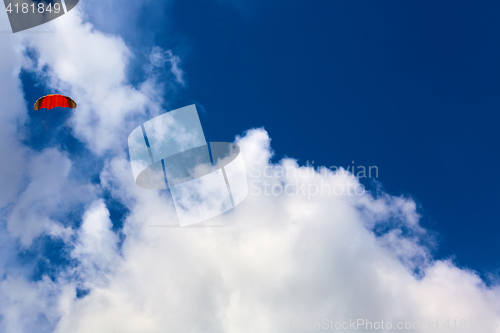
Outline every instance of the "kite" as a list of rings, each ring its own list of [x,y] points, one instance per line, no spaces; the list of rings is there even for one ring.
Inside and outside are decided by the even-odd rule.
[[[70,108],[76,108],[77,104],[70,98],[62,95],[52,94],[53,95],[49,95],[39,98],[41,99],[38,99],[34,106],[34,110],[38,110],[43,108],[50,109],[57,107]]]
[[[48,110],[58,107],[61,107],[67,109],[75,109],[77,106],[76,102],[69,97],[57,94],[52,94],[39,98],[34,105],[34,110],[37,111],[42,109],[46,109],[46,115],[45,119],[49,118],[48,117]],[[65,111],[65,123],[69,132],[69,123],[68,125],[69,116],[67,116]],[[42,118],[42,123],[48,132],[48,121],[47,125]]]

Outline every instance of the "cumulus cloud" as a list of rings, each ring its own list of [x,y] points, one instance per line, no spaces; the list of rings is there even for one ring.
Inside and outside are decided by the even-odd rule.
[[[288,184],[309,189],[326,184],[348,186],[358,182],[350,173],[320,171],[297,165],[295,161],[286,159],[277,164],[270,164],[270,141],[265,130],[253,130],[237,140],[249,170],[253,170],[253,193],[237,209],[219,217],[228,228],[192,229],[151,228],[151,224],[166,223],[176,215],[173,207],[160,192],[135,190],[127,167],[128,161],[118,158],[108,165],[102,176],[107,185],[119,189],[121,199],[132,208],[124,230],[127,235],[120,262],[107,276],[109,282],[107,293],[110,305],[109,311],[116,331],[125,332],[205,331],[212,332],[287,332],[294,326],[325,319],[342,322],[360,318],[374,322],[419,322],[423,326],[416,332],[423,332],[428,318],[442,321],[446,318],[499,319],[499,309],[496,301],[499,291],[496,287],[488,288],[474,272],[458,268],[449,261],[432,260],[418,238],[425,237],[425,231],[417,226],[415,204],[410,199],[385,195],[376,198],[371,194],[349,195],[347,191],[340,195],[288,191],[293,194],[266,195],[264,181],[284,187]],[[103,292],[96,292],[75,301],[74,307],[90,306],[103,310]],[[94,330],[104,332],[112,323],[103,319],[103,313],[97,310],[88,316]],[[61,322],[60,333],[71,327],[78,327],[83,318],[69,313]],[[382,237],[373,232],[374,227],[389,220],[397,220]],[[419,229],[421,234],[407,237],[398,231],[404,225]],[[289,176],[277,177],[279,168],[287,168]],[[415,264],[424,270],[423,276],[414,275]],[[403,260],[422,255],[423,261]]]
[[[1,332],[11,333],[24,332],[33,332],[35,327],[40,332],[49,332],[58,321],[60,314],[57,310],[58,302],[59,286],[53,283],[50,279],[46,277],[42,280],[35,283],[18,276],[9,276],[2,279],[0,283],[0,306],[2,317],[0,323]]]
[[[59,151],[53,148],[49,148],[38,154],[32,154],[27,161],[28,167],[27,177],[28,185],[19,196],[9,216],[7,224],[11,236],[18,237],[24,246],[29,246],[34,238],[38,237],[44,232],[55,237],[60,237],[67,240],[72,233],[71,227],[65,227],[53,218],[52,214],[68,214],[77,204],[86,202],[96,195],[97,189],[89,184],[81,184],[68,178],[71,167],[71,161]]]
[[[20,45],[9,38],[0,38],[0,49],[2,49],[0,72],[1,81],[0,86],[0,99],[3,103],[2,112],[0,112],[0,154],[7,163],[1,163],[0,168],[0,182],[2,186],[0,193],[0,207],[5,206],[13,200],[16,193],[23,174],[26,149],[16,138],[17,128],[18,124],[23,124],[26,119],[25,106],[21,88],[22,84],[18,76],[22,63],[22,57]]]
[[[117,250],[118,236],[111,230],[112,223],[109,217],[109,212],[102,200],[97,200],[90,205],[83,216],[83,223],[79,231],[78,239],[72,252],[72,256],[80,261],[80,267],[85,272],[80,274],[82,278],[86,278],[85,273],[91,276],[98,275],[100,276],[101,272],[111,269],[110,265],[114,264],[119,258]]]

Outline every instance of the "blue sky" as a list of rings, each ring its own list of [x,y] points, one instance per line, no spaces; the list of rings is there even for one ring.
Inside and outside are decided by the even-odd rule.
[[[174,2],[168,10],[172,21],[165,25],[167,33],[155,33],[155,40],[162,46],[176,50],[181,56],[188,84],[173,107],[182,106],[193,101],[203,106],[208,113],[202,118],[208,138],[230,140],[235,133],[263,125],[273,138],[272,144],[278,157],[291,156],[303,163],[314,161],[316,165],[353,165],[378,165],[380,182],[388,193],[410,195],[419,203],[424,225],[438,232],[440,243],[436,255],[441,258],[455,255],[459,264],[485,272],[498,268],[499,238],[498,214],[500,177],[495,170],[499,163],[497,129],[500,118],[500,63],[500,46],[497,40],[500,4],[493,2],[473,4],[463,1],[430,2],[282,1],[247,3],[185,0]]]
[[[9,157],[0,176],[0,238],[4,255],[0,262],[0,330],[67,332],[71,327],[84,333],[88,321],[105,333],[110,331],[106,310],[122,332],[195,330],[202,327],[215,332],[285,332],[291,317],[301,321],[334,316],[344,308],[343,319],[363,317],[408,319],[449,314],[428,309],[447,309],[449,304],[456,304],[454,315],[500,317],[498,276],[500,227],[496,226],[500,179],[496,172],[500,99],[499,3],[419,2],[188,0],[138,2],[82,0],[72,12],[39,28],[56,33],[0,36],[2,55],[0,98],[12,112],[0,112],[0,155]],[[235,135],[248,168],[278,168],[284,164],[303,171],[307,163],[322,166],[377,166],[379,178],[359,180],[373,193],[354,198],[327,196],[314,198],[250,195],[238,208],[220,218],[234,228],[190,232],[146,227],[175,219],[175,212],[167,191],[144,191],[134,184],[126,145],[128,134],[140,124],[158,114],[196,103],[207,141],[235,141]],[[55,111],[50,130],[46,131],[31,106],[40,96],[56,92],[71,95],[78,104],[70,134],[62,125],[63,120]],[[349,176],[328,181],[344,183]]]

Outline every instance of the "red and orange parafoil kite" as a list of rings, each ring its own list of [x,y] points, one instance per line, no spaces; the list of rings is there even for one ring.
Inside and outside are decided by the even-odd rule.
[[[34,110],[38,110],[43,108],[50,109],[57,107],[70,108],[76,108],[77,104],[69,97],[61,95],[56,94],[52,94],[40,98],[36,102],[34,106]]]
[[[34,105],[34,110],[46,109],[49,110],[58,107],[73,109],[77,108],[77,104],[69,97],[57,94],[52,94],[39,98]],[[66,116],[65,112],[65,123],[69,132],[69,127],[68,122],[69,116]],[[46,124],[42,118],[42,122],[48,132],[48,123]]]

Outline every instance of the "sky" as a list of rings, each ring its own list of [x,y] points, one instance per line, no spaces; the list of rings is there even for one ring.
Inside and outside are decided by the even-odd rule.
[[[220,125],[207,127],[217,134],[234,127],[243,130],[251,126],[264,126],[271,136],[277,156],[293,156],[302,162],[315,161],[316,165],[365,165],[379,166],[379,179],[388,193],[410,195],[421,205],[424,225],[440,233],[441,240],[436,255],[440,257],[456,256],[461,265],[480,270],[494,270],[498,265],[499,242],[497,209],[499,201],[498,189],[500,177],[495,172],[500,157],[494,152],[498,144],[497,131],[500,103],[498,96],[500,46],[496,41],[498,5],[490,2],[472,6],[465,2],[410,2],[296,1],[254,5],[248,4],[239,17],[232,6],[215,6],[210,2],[183,1],[174,3],[173,14],[177,31],[190,41],[190,51],[184,67],[188,75],[192,98],[217,113],[206,120]]]
[[[391,322],[439,321],[439,331],[456,331],[443,326],[447,319],[494,321],[500,318],[498,278],[500,228],[496,225],[500,177],[496,174],[498,141],[500,49],[495,33],[500,30],[498,3],[430,2],[187,0],[154,1],[81,0],[75,9],[56,20],[24,32],[11,34],[6,12],[0,13],[0,100],[0,151],[4,159],[0,176],[0,332],[288,332],[323,319],[341,322],[359,319]],[[219,218],[227,228],[181,229],[149,227],[176,221],[175,209],[168,191],[144,190],[135,185],[128,154],[127,137],[134,128],[155,116],[191,104],[196,104],[207,141],[235,142],[241,147],[251,191],[244,203]],[[65,129],[61,110],[52,114],[48,132],[32,106],[39,97],[53,92],[70,96],[79,104],[72,116],[70,133]],[[303,193],[265,195],[265,182],[281,187],[362,184],[366,190],[362,195],[334,195]],[[331,167],[376,166],[378,175],[366,179]],[[495,331],[485,325],[474,332]],[[286,167],[295,172],[279,174]]]

